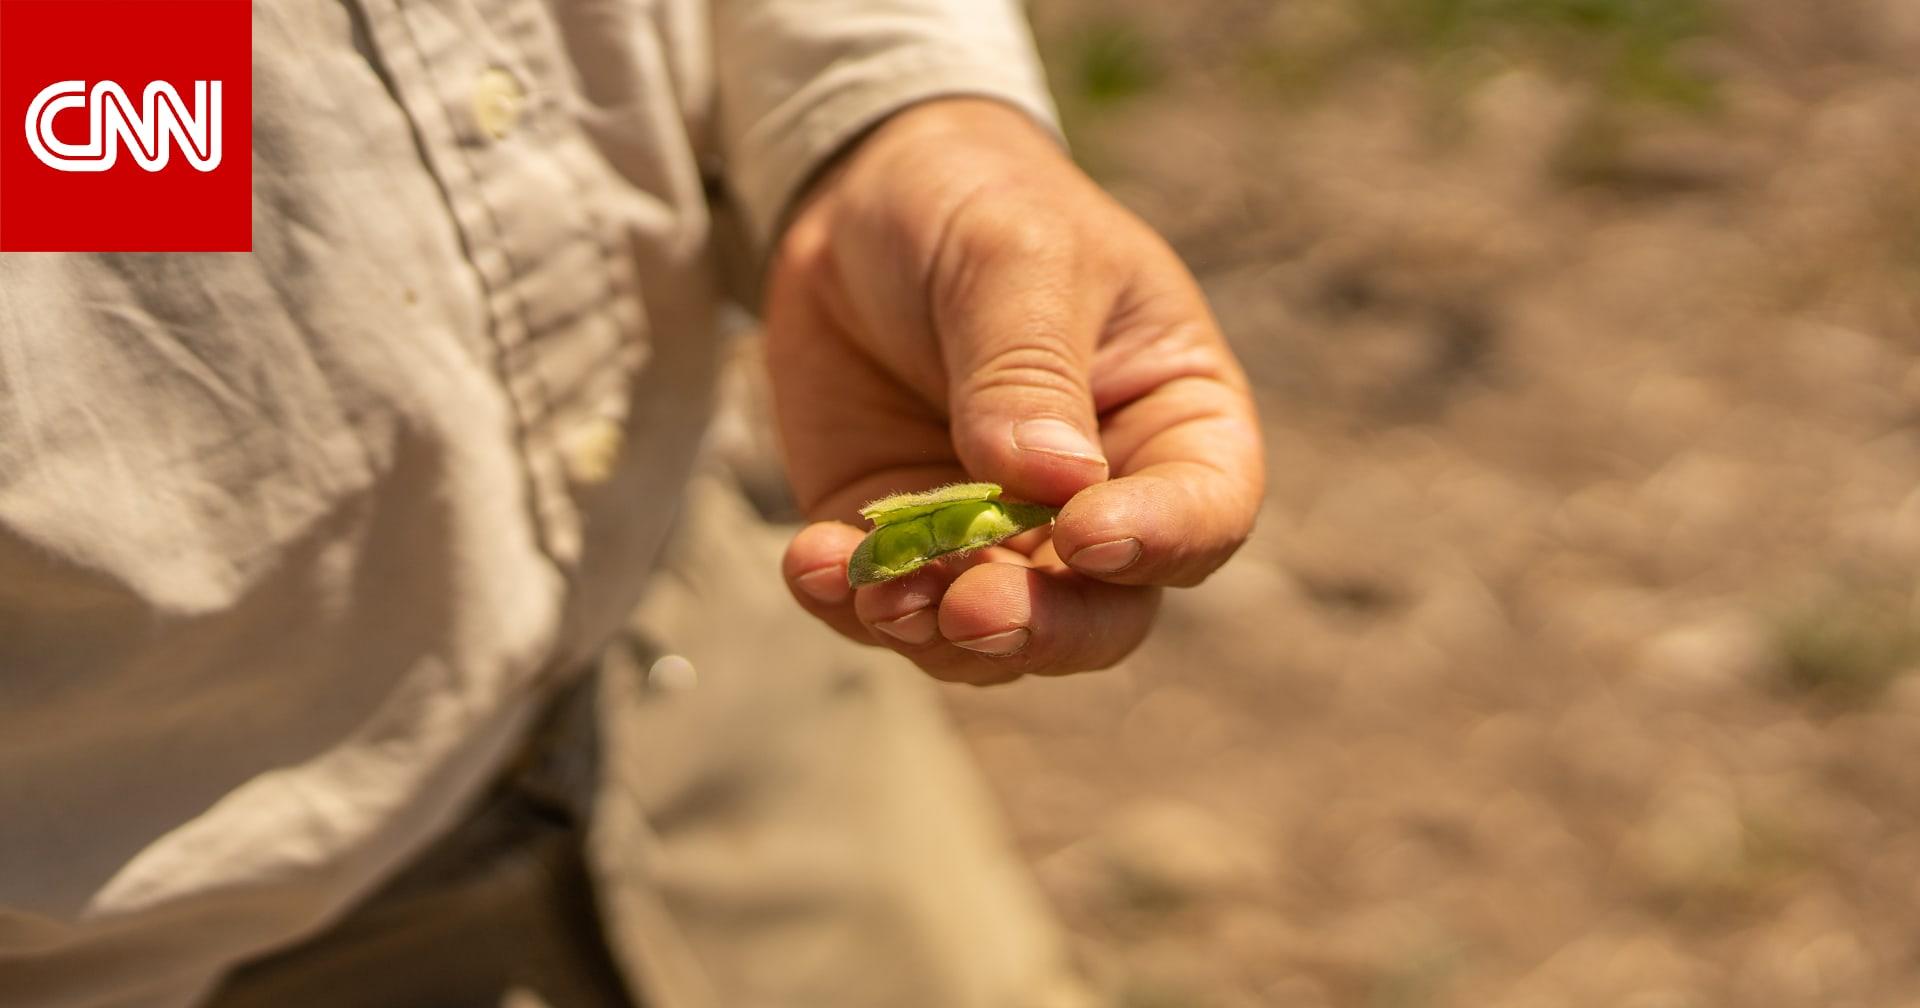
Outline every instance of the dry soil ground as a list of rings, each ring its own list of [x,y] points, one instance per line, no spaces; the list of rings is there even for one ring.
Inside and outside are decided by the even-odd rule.
[[[1033,11],[1079,157],[1189,258],[1259,385],[1270,439],[1271,497],[1256,538],[1213,583],[1171,598],[1160,631],[1138,658],[1112,674],[953,693],[954,707],[1007,805],[1017,834],[1100,979],[1126,1008],[1509,1006],[1639,1008],[1920,1005],[1920,684],[1915,583],[1920,540],[1920,1],[1890,0],[1283,0],[1279,3],[1042,0]]]

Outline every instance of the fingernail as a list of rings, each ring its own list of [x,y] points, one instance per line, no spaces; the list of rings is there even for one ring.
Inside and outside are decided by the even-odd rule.
[[[1095,574],[1112,574],[1128,568],[1138,560],[1141,554],[1142,546],[1138,539],[1129,537],[1085,547],[1074,553],[1068,562],[1072,567]]]
[[[795,581],[806,595],[823,604],[835,604],[845,600],[851,590],[843,570],[836,568],[824,568],[798,576]]]
[[[937,618],[932,608],[922,608],[902,617],[874,624],[876,628],[894,638],[911,645],[922,645],[932,641],[937,634]]]
[[[1106,459],[1100,448],[1076,428],[1064,421],[1052,418],[1041,418],[1021,422],[1014,428],[1013,437],[1016,447],[1022,450],[1035,451],[1076,460],[1104,464]]]
[[[991,657],[1003,657],[1017,653],[1025,647],[1031,637],[1031,630],[1023,627],[971,640],[955,642],[957,646]]]

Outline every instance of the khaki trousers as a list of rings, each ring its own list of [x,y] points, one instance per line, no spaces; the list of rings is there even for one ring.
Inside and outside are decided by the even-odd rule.
[[[929,683],[897,657],[844,644],[800,613],[779,581],[778,558],[787,532],[761,523],[724,475],[696,484],[683,527],[656,588],[599,669],[559,698],[522,759],[461,825],[369,900],[313,940],[237,971],[211,1003],[217,1008],[1066,1008],[1092,1004],[1067,962],[1061,937],[1005,839],[990,799],[944,719]]]

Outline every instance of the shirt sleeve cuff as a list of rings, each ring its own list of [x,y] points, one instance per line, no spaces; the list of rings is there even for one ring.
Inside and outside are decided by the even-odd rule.
[[[1036,59],[1009,60],[1003,52],[996,59],[930,44],[880,52],[863,59],[835,64],[742,135],[730,169],[734,192],[756,259],[765,260],[799,191],[828,159],[873,125],[900,109],[934,98],[965,96],[1000,100],[1023,111],[1060,138],[1056,113]]]

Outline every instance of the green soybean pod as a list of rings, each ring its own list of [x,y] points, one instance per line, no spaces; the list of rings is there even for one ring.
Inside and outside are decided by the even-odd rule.
[[[879,583],[908,574],[945,555],[970,551],[993,545],[1012,536],[1051,522],[1057,513],[1056,508],[1000,500],[1003,488],[994,483],[964,483],[883,498],[861,508],[861,514],[876,527],[857,547],[849,560],[848,581],[855,588]]]

